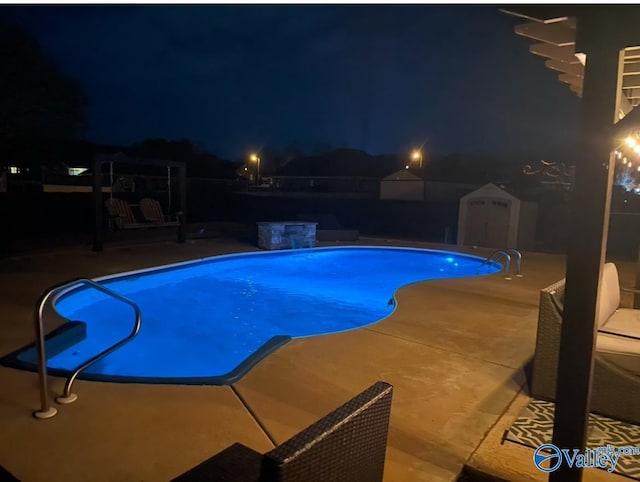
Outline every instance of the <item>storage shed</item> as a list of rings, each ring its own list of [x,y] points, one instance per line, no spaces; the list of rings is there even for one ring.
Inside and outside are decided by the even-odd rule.
[[[459,204],[458,235],[457,244],[496,248],[496,249],[515,248],[522,250],[533,250],[535,246],[536,223],[537,217],[537,204],[532,202],[526,202],[502,187],[489,183],[462,197]]]
[[[380,200],[401,200],[422,201],[424,198],[424,182],[421,178],[405,169],[393,173],[383,178],[380,182]]]

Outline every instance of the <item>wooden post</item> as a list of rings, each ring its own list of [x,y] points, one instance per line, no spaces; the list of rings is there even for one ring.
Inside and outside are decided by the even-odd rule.
[[[98,252],[103,251],[104,238],[103,217],[102,194],[102,162],[95,157],[92,164],[93,172],[93,186],[92,191],[94,206],[94,227],[93,250]]]
[[[186,167],[184,164],[178,167],[178,175],[179,197],[179,212],[181,213],[179,217],[179,223],[177,237],[177,243],[186,243],[186,171]]]
[[[587,54],[582,105],[582,134],[572,200],[563,323],[561,334],[553,438],[553,443],[560,448],[585,450],[596,331],[598,287],[606,250],[612,182],[615,158],[613,154],[613,129],[619,103],[622,52],[606,40],[606,22],[597,23],[593,18],[578,18],[578,36],[576,50]],[[581,482],[583,469],[563,463],[548,479],[552,482]]]

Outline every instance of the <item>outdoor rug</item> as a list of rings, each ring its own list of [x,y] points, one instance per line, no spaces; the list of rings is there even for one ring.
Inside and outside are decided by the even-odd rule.
[[[503,441],[508,441],[534,448],[546,443],[551,443],[552,439],[554,408],[554,403],[540,400],[531,400],[528,406],[524,408],[510,429],[506,431],[503,437]],[[634,425],[598,415],[590,414],[587,447],[591,449],[609,445],[613,447],[640,447],[640,426]],[[640,455],[621,455],[617,463],[614,472],[636,480],[640,480]]]

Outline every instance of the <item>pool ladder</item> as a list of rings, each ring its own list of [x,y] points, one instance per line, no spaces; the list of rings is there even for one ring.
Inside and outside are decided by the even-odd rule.
[[[516,277],[522,277],[521,271],[522,263],[522,256],[521,252],[513,248],[508,248],[503,250],[495,250],[484,260],[481,266],[493,262],[497,262],[501,258],[505,258],[505,263],[504,270],[505,274],[504,278],[507,280],[511,280],[511,253],[516,257]]]
[[[78,278],[50,288],[40,297],[35,314],[35,324],[40,392],[41,406],[40,410],[33,412],[33,416],[37,419],[47,419],[57,415],[57,409],[50,406],[48,398],[46,355],[43,324],[44,312],[50,299],[61,292],[80,285],[86,285],[131,306],[135,313],[135,321],[134,326],[130,334],[78,366],[67,379],[62,396],[56,397],[56,401],[60,404],[70,404],[77,400],[77,395],[71,392],[72,385],[79,374],[93,364],[132,340],[139,333],[142,315],[139,306],[131,300],[87,278]]]

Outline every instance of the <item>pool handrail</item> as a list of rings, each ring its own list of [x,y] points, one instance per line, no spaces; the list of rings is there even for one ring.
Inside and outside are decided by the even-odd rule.
[[[129,305],[134,309],[136,319],[133,330],[130,334],[78,366],[65,383],[63,395],[56,398],[57,403],[68,404],[74,402],[78,396],[70,392],[73,384],[78,375],[84,370],[96,362],[130,341],[138,334],[141,325],[142,315],[139,306],[133,301],[87,278],[78,278],[47,289],[39,299],[35,313],[35,325],[38,360],[38,366],[41,406],[40,410],[33,412],[33,416],[38,419],[47,419],[56,415],[57,410],[50,406],[48,398],[47,373],[43,323],[44,311],[50,299],[62,291],[78,285],[86,285]]]
[[[514,254],[516,257],[516,272],[515,276],[518,277],[524,277],[521,273],[522,263],[522,253],[518,250],[514,248],[507,248],[505,251],[508,253]]]
[[[495,250],[482,262],[481,266],[482,266],[491,262],[497,262],[500,257],[505,257],[505,274],[504,278],[507,280],[511,280],[510,268],[511,264],[511,257],[509,253],[505,250]]]

